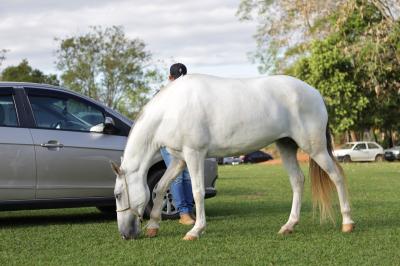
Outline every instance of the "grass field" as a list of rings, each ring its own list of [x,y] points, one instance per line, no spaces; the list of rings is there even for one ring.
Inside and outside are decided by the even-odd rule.
[[[318,217],[313,218],[310,200],[309,180],[307,177],[301,220],[294,234],[287,236],[277,235],[277,231],[286,220],[290,211],[291,203],[291,191],[286,173],[280,165],[254,165],[224,166],[219,168],[219,178],[217,182],[218,193],[217,197],[206,200],[207,230],[200,240],[193,242],[185,242],[181,239],[189,228],[180,225],[175,221],[162,221],[159,237],[152,239],[142,238],[135,241],[124,241],[119,237],[115,218],[103,215],[93,208],[6,212],[0,212],[0,265],[182,265],[400,265],[400,163],[364,163],[343,165],[347,174],[353,209],[353,218],[357,224],[356,231],[351,234],[341,234],[340,229],[340,215],[337,211],[337,225],[327,224],[319,225]],[[307,165],[302,165],[307,176]]]

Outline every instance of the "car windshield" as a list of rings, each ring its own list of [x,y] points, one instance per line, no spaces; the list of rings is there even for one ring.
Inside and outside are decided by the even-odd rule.
[[[351,143],[347,143],[343,145],[342,144],[341,149],[351,149],[352,148],[354,144]]]

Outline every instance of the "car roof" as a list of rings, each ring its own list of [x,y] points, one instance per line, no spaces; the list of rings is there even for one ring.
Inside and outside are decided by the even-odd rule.
[[[22,82],[14,82],[0,81],[0,88],[5,87],[26,87],[38,89],[48,89],[65,92],[73,94],[86,99],[90,101],[98,103],[104,106],[104,104],[84,95],[81,94],[69,89],[59,86],[52,85],[40,83]]]
[[[35,87],[41,88],[46,87],[44,88],[49,88],[65,90],[71,91],[63,87],[52,85],[42,83],[24,82],[6,81],[0,81],[0,87],[32,87],[37,88]]]
[[[346,144],[352,144],[367,143],[371,143],[378,144],[376,142],[372,141],[356,141],[354,142],[346,142]]]
[[[18,82],[0,81],[0,90],[1,88],[18,87],[27,87],[37,89],[47,89],[69,93],[101,106],[114,115],[119,117],[120,118],[126,123],[132,126],[133,122],[133,121],[116,111],[107,106],[101,102],[81,94],[69,89],[59,86],[52,85],[40,83],[26,82]]]

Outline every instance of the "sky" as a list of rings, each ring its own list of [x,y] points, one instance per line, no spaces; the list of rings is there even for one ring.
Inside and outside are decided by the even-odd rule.
[[[41,70],[46,73],[58,73],[55,64],[55,52],[58,43],[53,38],[62,38],[83,34],[89,31],[89,26],[99,25],[105,27],[116,25],[122,25],[128,38],[139,38],[146,43],[147,50],[151,52],[154,63],[163,68],[168,68],[172,63],[179,62],[186,64],[189,73],[202,73],[226,77],[251,77],[258,76],[257,66],[251,63],[247,54],[256,50],[256,44],[253,36],[256,30],[255,22],[242,22],[235,16],[240,0],[203,0],[199,1],[171,0],[69,0],[65,1],[47,0],[0,0],[0,48],[9,50],[1,68],[20,63],[25,57],[33,67]]]

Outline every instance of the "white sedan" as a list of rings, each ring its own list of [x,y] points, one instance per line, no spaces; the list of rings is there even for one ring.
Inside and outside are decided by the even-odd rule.
[[[382,161],[384,152],[381,146],[375,142],[367,142],[361,141],[363,142],[349,142],[343,145],[340,149],[334,150],[333,155],[340,161],[346,162],[357,161]]]

